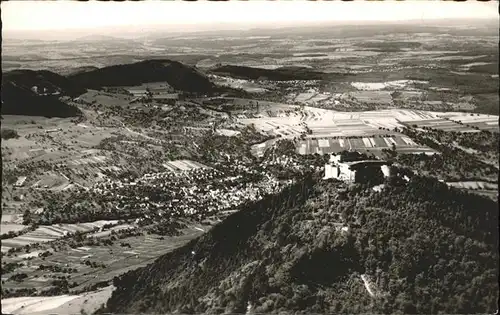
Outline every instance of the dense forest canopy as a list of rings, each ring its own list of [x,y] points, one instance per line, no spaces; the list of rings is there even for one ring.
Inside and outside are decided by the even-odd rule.
[[[423,175],[436,177],[448,181],[456,181],[479,180],[493,182],[497,182],[498,178],[498,167],[492,164],[498,160],[498,133],[494,132],[484,131],[476,133],[468,133],[448,132],[432,129],[425,129],[425,131],[420,131],[411,127],[403,128],[402,132],[418,143],[429,147],[440,153],[432,155],[420,154],[401,154],[391,150],[385,151],[388,158],[400,164],[410,168]]]

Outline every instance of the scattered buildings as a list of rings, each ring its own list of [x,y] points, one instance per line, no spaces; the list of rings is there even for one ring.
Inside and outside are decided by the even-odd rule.
[[[274,194],[290,183],[281,181],[271,176],[254,181],[247,181],[241,175],[228,177],[225,173],[197,162],[188,160],[175,160],[162,164],[168,171],[157,173],[150,173],[138,178],[124,178],[120,180],[106,179],[95,184],[91,189],[93,193],[106,196],[114,201],[115,209],[121,212],[147,211],[155,219],[172,217],[177,218],[191,217],[201,221],[209,216],[218,215],[223,211],[234,210],[244,203],[260,200],[265,195]],[[235,162],[231,162],[232,170],[235,174],[249,174],[253,176],[262,172],[255,170],[251,170]]]

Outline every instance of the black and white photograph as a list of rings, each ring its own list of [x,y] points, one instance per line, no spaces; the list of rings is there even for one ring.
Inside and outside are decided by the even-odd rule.
[[[303,0],[197,1],[166,0],[122,1],[17,1],[1,2],[2,37],[1,126],[2,185],[1,204],[1,315],[227,314],[498,314],[499,291],[499,2],[418,0],[394,1],[307,1]]]

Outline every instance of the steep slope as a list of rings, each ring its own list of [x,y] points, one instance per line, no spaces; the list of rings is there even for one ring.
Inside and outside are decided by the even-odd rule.
[[[212,92],[215,88],[208,78],[194,69],[176,61],[164,60],[148,60],[137,63],[111,66],[87,72],[74,74],[67,77],[74,83],[87,88],[97,89],[106,86],[130,86],[139,85],[143,83],[166,81],[170,85],[177,90],[192,92]]]
[[[35,116],[58,117],[70,117],[79,115],[81,113],[78,108],[69,105],[59,100],[59,96],[76,96],[87,91],[77,86],[76,86],[64,77],[55,73],[48,71],[15,70],[3,74],[2,79],[2,89],[1,93],[2,101],[2,106],[1,113],[5,115],[24,115]],[[37,93],[32,89],[37,87]]]
[[[414,177],[408,183],[393,177],[381,194],[359,186],[349,188],[338,182],[314,180],[308,177],[303,182],[297,183],[276,196],[271,196],[236,213],[204,235],[142,269],[130,272],[114,280],[116,291],[101,312],[124,313],[164,313],[178,311],[185,313],[244,313],[250,307],[250,312],[349,313],[373,312],[386,313],[398,311],[409,313],[482,313],[495,311],[498,293],[497,276],[498,262],[497,245],[498,204],[485,198],[451,189],[433,179]]]

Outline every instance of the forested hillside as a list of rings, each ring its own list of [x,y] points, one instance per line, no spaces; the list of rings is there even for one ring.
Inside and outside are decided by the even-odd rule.
[[[1,90],[2,104],[1,113],[4,115],[23,115],[34,116],[57,117],[71,117],[81,114],[80,110],[59,100],[59,96],[69,96],[73,97],[85,92],[85,89],[73,84],[65,77],[49,71],[15,70],[2,74],[2,83]],[[37,88],[37,92],[31,90],[35,87]]]
[[[44,70],[32,71],[34,70],[15,70],[4,73],[2,78],[4,82],[11,82],[20,88],[28,90],[37,85],[39,93],[45,92],[43,90],[44,88],[46,93],[51,94],[55,92],[59,92],[59,95],[65,95],[74,97],[86,92],[86,89],[78,85],[73,84],[68,78],[50,71]]]
[[[408,183],[395,176],[388,180],[383,192],[376,192],[368,187],[346,185],[335,181],[324,181],[310,177],[293,185],[276,196],[270,196],[257,203],[248,205],[215,227],[208,233],[142,269],[129,272],[115,279],[114,284],[117,288],[103,312],[122,313],[165,313],[174,311],[203,313],[288,312],[311,313],[315,312],[346,313],[392,313],[396,311],[407,313],[488,313],[497,310],[498,280],[498,204],[488,199],[449,188],[435,179],[413,176]]]
[[[77,107],[69,105],[59,100],[57,96],[47,95],[38,95],[29,89],[16,85],[16,83],[4,80],[2,83],[1,90],[2,103],[1,112],[2,115],[18,115],[33,116],[56,117],[72,117],[81,115],[81,111]]]
[[[70,75],[68,79],[80,86],[93,89],[97,89],[106,86],[129,86],[140,85],[144,83],[166,81],[171,86],[177,90],[192,92],[213,92],[215,87],[208,78],[193,68],[175,61],[165,60],[148,60],[131,64],[116,65]]]
[[[420,173],[430,176],[437,177],[446,181],[481,180],[496,182],[498,179],[498,168],[489,163],[498,159],[498,133],[482,131],[478,133],[466,133],[462,134],[454,132],[447,132],[427,129],[425,132],[412,128],[403,128],[402,132],[418,143],[434,149],[441,153],[434,155],[398,154],[393,160]]]

